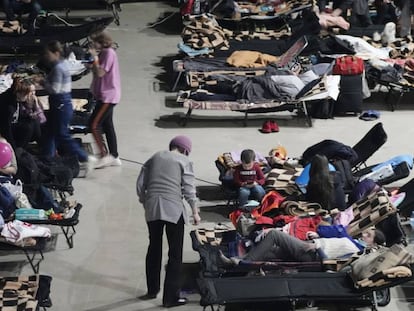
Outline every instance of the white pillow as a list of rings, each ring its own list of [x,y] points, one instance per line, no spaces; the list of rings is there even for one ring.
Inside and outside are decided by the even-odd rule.
[[[317,247],[321,249],[321,250],[328,259],[332,259],[339,258],[356,253],[360,251],[358,247],[349,239],[345,237],[340,238],[320,238],[314,240]]]
[[[299,77],[295,75],[272,75],[271,78],[277,85],[279,89],[280,89],[285,93],[290,95],[290,97],[294,98],[305,85]]]
[[[299,77],[301,80],[305,85],[317,79],[319,79],[319,76],[315,74],[312,70],[309,70],[299,75]]]

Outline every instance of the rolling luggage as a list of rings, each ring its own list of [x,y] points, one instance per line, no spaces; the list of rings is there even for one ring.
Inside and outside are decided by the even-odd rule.
[[[341,75],[340,86],[340,92],[337,100],[335,104],[335,110],[334,108],[335,115],[341,115],[349,113],[353,113],[356,114],[361,112],[362,110],[363,95],[362,90],[362,74],[356,75]]]

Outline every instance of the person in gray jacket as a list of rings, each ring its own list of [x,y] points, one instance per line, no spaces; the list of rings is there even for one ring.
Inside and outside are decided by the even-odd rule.
[[[188,157],[191,151],[192,145],[191,140],[185,136],[177,136],[171,140],[168,151],[161,151],[154,154],[143,166],[137,180],[137,195],[145,210],[145,216],[149,233],[149,244],[146,259],[147,294],[138,297],[142,300],[155,299],[160,290],[160,278],[162,258],[162,245],[164,226],[166,232],[169,249],[168,254],[168,261],[164,283],[163,300],[163,306],[168,308],[185,304],[188,300],[180,297],[180,273],[182,261],[184,230],[184,224],[188,222],[188,215],[182,198],[187,201],[191,208],[193,217],[193,222],[196,226],[200,221],[199,211],[196,205],[196,193],[193,166]]]

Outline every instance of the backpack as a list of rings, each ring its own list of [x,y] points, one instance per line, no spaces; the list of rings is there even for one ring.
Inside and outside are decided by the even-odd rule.
[[[364,62],[361,58],[349,55],[345,55],[347,56],[343,56],[336,59],[335,62],[333,69],[333,74],[336,75],[359,75],[363,73],[364,69]]]
[[[402,243],[403,245],[407,245],[406,234],[400,220],[399,214],[395,213],[390,215],[386,218],[379,222],[376,226],[377,229],[381,230],[384,234],[386,238],[386,246],[389,247],[397,243]]]
[[[324,99],[320,100],[312,101],[309,104],[308,110],[312,118],[325,119],[333,119],[334,117],[334,111],[335,103],[333,100],[329,99]]]
[[[41,181],[41,175],[40,170],[37,164],[34,156],[22,148],[16,148],[15,152],[17,163],[18,169],[15,178],[21,180],[24,184],[39,185]]]
[[[344,159],[335,159],[331,161],[331,162],[341,177],[344,191],[347,192],[351,192],[353,189],[355,185],[355,179],[352,173],[352,170],[351,165],[349,161]]]

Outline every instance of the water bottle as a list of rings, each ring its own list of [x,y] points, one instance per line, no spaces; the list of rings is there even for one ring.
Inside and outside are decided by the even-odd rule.
[[[413,231],[414,229],[414,211],[412,211],[410,219],[410,225]]]

